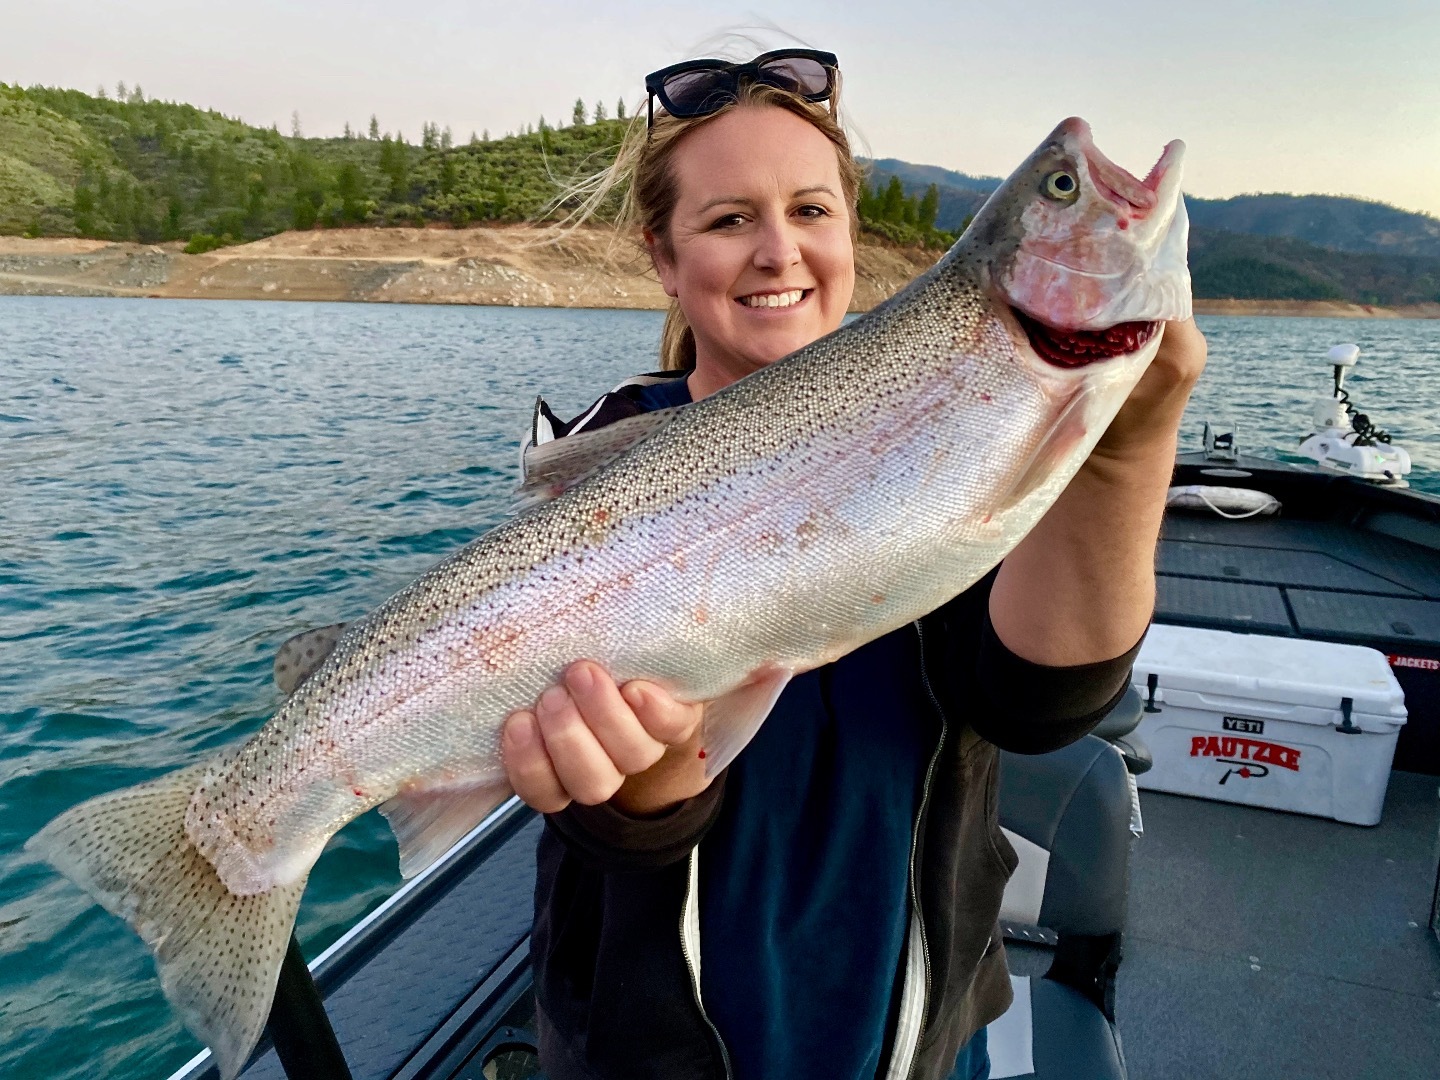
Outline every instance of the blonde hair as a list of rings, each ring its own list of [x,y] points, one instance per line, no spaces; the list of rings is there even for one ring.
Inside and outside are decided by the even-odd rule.
[[[611,167],[571,191],[585,197],[565,223],[575,226],[596,215],[615,192],[622,192],[616,225],[638,236],[647,230],[668,257],[670,250],[669,224],[679,195],[672,164],[677,145],[686,134],[739,107],[781,107],[805,120],[822,133],[836,148],[842,192],[849,213],[852,236],[858,233],[858,198],[863,173],[853,154],[847,134],[839,119],[839,76],[830,104],[809,102],[797,95],[762,83],[742,82],[736,100],[703,117],[677,118],[657,108],[652,127],[638,114],[630,123]],[[691,370],[696,363],[695,337],[677,301],[672,298],[660,339],[661,370]]]

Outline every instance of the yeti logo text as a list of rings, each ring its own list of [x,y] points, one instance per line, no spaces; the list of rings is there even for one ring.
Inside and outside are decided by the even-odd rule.
[[[1190,756],[1216,758],[1230,767],[1219,782],[1223,784],[1234,774],[1244,779],[1261,778],[1268,775],[1271,765],[1299,772],[1301,750],[1259,740],[1228,736],[1202,736],[1192,736]]]

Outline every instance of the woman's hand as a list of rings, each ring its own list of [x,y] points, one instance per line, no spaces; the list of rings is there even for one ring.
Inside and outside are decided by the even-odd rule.
[[[1169,461],[1173,458],[1175,437],[1188,399],[1205,366],[1207,355],[1206,342],[1193,319],[1164,323],[1162,338],[1156,356],[1095,448],[1094,455],[1102,460],[1157,453]]]
[[[573,801],[591,806],[612,800],[621,811],[638,817],[657,814],[705,789],[709,784],[699,752],[703,704],[681,703],[655,684],[637,680],[618,686],[608,672],[592,661],[579,661],[565,670],[561,682],[543,692],[532,711],[518,711],[508,716],[502,735],[502,756],[511,785],[524,802],[544,813],[556,813]]]

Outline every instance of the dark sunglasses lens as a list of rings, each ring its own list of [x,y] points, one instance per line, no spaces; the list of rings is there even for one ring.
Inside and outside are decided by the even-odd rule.
[[[715,111],[735,99],[735,83],[732,73],[715,69],[702,69],[677,74],[665,80],[663,86],[665,102],[668,111],[679,117],[691,117]]]
[[[782,57],[766,61],[760,68],[762,79],[767,83],[788,91],[809,97],[824,94],[830,89],[830,72],[825,66],[813,58]]]

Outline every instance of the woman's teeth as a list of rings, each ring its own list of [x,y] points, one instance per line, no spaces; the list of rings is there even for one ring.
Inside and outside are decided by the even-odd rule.
[[[779,293],[755,294],[739,298],[741,302],[750,308],[772,308],[787,307],[799,302],[805,296],[805,290],[797,289]]]

